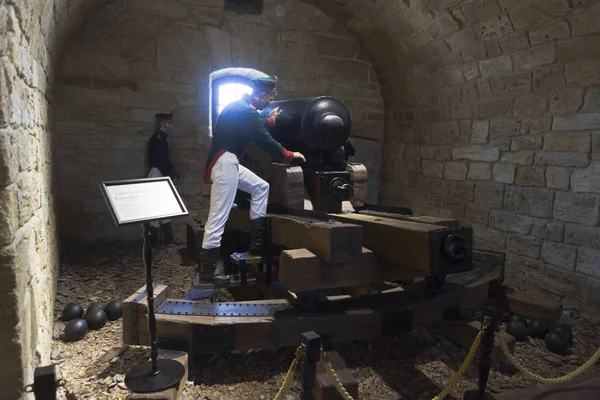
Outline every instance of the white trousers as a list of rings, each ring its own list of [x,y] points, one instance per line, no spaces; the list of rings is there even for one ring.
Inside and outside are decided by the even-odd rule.
[[[202,248],[207,249],[220,247],[223,233],[238,188],[251,195],[250,220],[266,217],[269,191],[269,184],[250,170],[239,164],[237,157],[233,153],[225,152],[214,165],[211,172],[211,183],[210,208],[207,222],[205,226]]]
[[[158,168],[152,168],[149,172],[147,178],[163,177],[163,175]],[[159,228],[159,221],[154,221],[150,223],[150,226]],[[160,220],[160,224],[170,223],[168,222],[170,222],[169,218],[164,220]]]

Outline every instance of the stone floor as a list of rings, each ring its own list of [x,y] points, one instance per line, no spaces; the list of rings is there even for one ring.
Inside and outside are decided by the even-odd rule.
[[[581,400],[595,400],[600,399],[600,373],[584,375],[567,382],[559,384],[540,384],[536,387],[508,392],[495,396],[495,400],[570,400],[574,399]]]

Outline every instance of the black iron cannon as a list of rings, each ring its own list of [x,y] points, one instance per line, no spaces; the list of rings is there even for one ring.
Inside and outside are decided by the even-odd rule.
[[[335,98],[327,96],[318,97],[275,101],[261,112],[261,117],[268,117],[273,109],[277,107],[282,111],[271,132],[272,136],[287,148],[293,151],[299,151],[307,154],[330,153],[339,150],[348,140],[351,130],[351,117],[349,111],[342,102]]]
[[[354,155],[354,149],[349,141],[351,130],[351,118],[349,110],[342,102],[335,98],[329,96],[275,101],[261,112],[261,117],[268,118],[274,108],[279,107],[281,112],[270,134],[288,150],[302,152],[306,159],[306,163],[302,166],[304,174],[304,183],[313,203],[314,209],[327,212],[341,212],[341,202],[353,199],[354,191],[350,173],[346,169],[346,163],[349,157]]]

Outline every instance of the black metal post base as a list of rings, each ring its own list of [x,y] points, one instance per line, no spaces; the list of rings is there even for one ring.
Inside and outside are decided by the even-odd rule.
[[[156,393],[176,386],[183,378],[185,374],[185,368],[180,362],[170,359],[157,359],[158,370],[156,374],[152,374],[152,361],[134,366],[128,373],[125,378],[125,383],[128,389],[136,393]]]
[[[486,392],[482,397],[480,393],[478,390],[471,390],[464,393],[463,400],[495,400],[495,398],[490,394]]]

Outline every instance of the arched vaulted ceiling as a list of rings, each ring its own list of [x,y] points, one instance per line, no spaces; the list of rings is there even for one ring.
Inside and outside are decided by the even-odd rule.
[[[406,85],[419,85],[411,67],[415,65],[427,64],[428,69],[424,68],[423,73],[432,73],[460,60],[447,60],[446,52],[462,47],[476,48],[481,34],[467,25],[467,19],[474,24],[498,15],[501,9],[493,2],[466,2],[462,0],[264,0],[264,7],[274,7],[279,4],[292,8],[294,2],[303,2],[312,4],[337,21],[359,40],[374,66],[379,79],[382,95],[388,105],[395,100],[407,89]],[[37,58],[42,60],[43,67],[52,68],[70,41],[88,20],[113,0],[40,0],[25,3],[18,9],[24,22],[26,36],[35,43],[38,51]],[[225,0],[187,0],[198,5],[221,3]],[[484,25],[482,29],[503,29],[501,18],[494,26]],[[36,37],[42,37],[46,46],[41,45]],[[515,0],[503,0],[502,3],[515,3]],[[420,81],[429,79],[423,74]],[[440,64],[439,57],[446,57]],[[488,3],[495,6],[486,8]]]
[[[433,20],[437,14],[426,6],[434,0],[265,0],[263,6],[267,7],[299,1],[312,4],[347,28],[362,44],[378,72],[384,75],[400,68],[400,54],[413,48],[414,44],[411,35],[423,25]],[[57,60],[68,44],[90,18],[113,0],[42,0],[35,2],[30,2],[20,8],[26,21],[26,36],[35,37],[41,34],[51,52],[49,60]],[[220,2],[224,0],[195,0],[198,5]],[[457,0],[443,0],[448,3]]]

